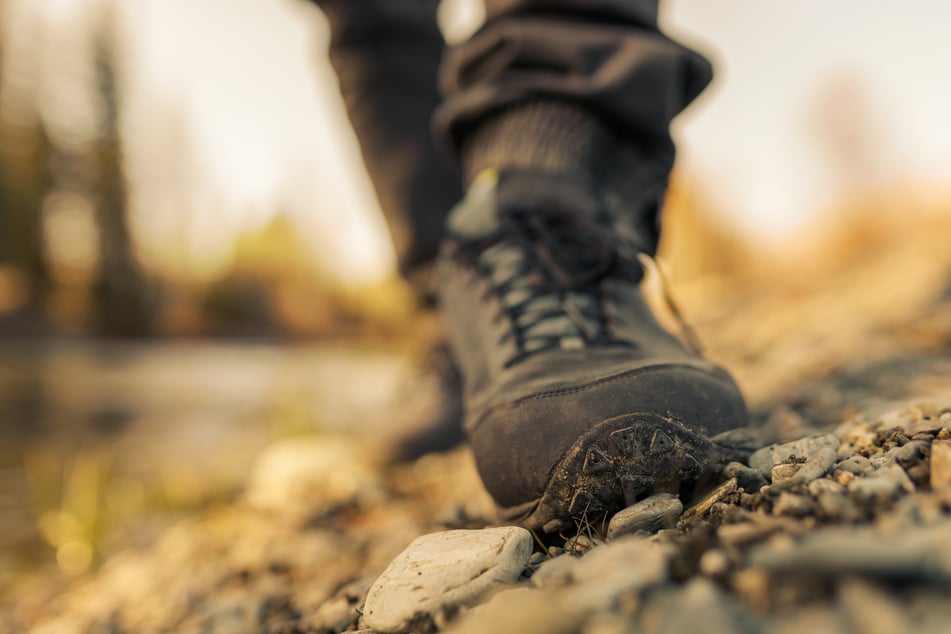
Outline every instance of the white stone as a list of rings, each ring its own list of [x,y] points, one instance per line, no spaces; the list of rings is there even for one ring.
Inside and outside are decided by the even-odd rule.
[[[363,613],[367,625],[381,632],[406,632],[416,618],[435,615],[446,608],[472,606],[492,592],[516,581],[527,565],[533,549],[533,539],[528,531],[519,527],[503,527],[479,530],[455,530],[425,535],[416,539],[393,561],[369,590]]]

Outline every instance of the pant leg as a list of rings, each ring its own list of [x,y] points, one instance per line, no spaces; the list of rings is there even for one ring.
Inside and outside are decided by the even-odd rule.
[[[431,117],[439,101],[437,78],[444,42],[436,22],[437,0],[315,0],[325,13],[331,26],[330,60],[336,72],[349,117],[357,135],[364,160],[391,231],[401,270],[408,273],[433,258],[442,234],[445,216],[461,196],[461,183],[457,167],[451,156],[437,149],[431,135]]]
[[[713,74],[705,58],[664,36],[657,25],[657,0],[487,0],[487,22],[473,38],[447,53],[441,73],[441,89],[445,99],[435,115],[435,126],[442,142],[459,152],[469,132],[488,116],[511,106],[541,98],[554,98],[580,104],[598,115],[624,141],[672,166],[674,149],[669,135],[669,122],[703,90]]]

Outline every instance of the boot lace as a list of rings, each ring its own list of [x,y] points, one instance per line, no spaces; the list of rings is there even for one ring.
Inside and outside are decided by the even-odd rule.
[[[602,345],[635,345],[612,336],[602,298],[604,280],[611,278],[636,283],[643,277],[643,269],[638,257],[639,252],[617,237],[608,224],[586,215],[546,207],[526,210],[503,210],[500,214],[499,230],[495,237],[481,244],[482,250],[477,260],[481,272],[488,281],[486,296],[493,295],[499,300],[500,314],[496,318],[507,318],[512,327],[500,340],[500,344],[513,338],[517,353],[506,361],[506,368],[535,353],[550,349],[573,350]]]

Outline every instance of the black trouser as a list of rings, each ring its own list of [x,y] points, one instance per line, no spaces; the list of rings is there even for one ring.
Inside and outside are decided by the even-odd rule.
[[[486,0],[487,24],[468,41],[447,51],[439,70],[444,44],[434,18],[438,0],[314,0],[324,9],[331,26],[330,57],[367,167],[390,226],[402,270],[407,271],[433,257],[440,238],[446,213],[462,194],[457,164],[437,148],[429,132],[432,117],[437,138],[448,150],[458,152],[468,132],[489,114],[535,98],[557,97],[586,106],[616,132],[622,142],[634,144],[671,166],[674,158],[668,123],[710,82],[711,69],[700,55],[670,40],[657,29],[657,0]]]

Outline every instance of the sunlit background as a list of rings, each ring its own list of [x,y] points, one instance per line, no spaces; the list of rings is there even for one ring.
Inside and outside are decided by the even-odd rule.
[[[170,334],[228,331],[229,321],[248,322],[246,330],[320,331],[336,321],[317,299],[296,310],[288,297],[353,291],[392,278],[394,256],[326,59],[327,25],[317,9],[302,0],[128,0],[8,0],[3,3],[2,109],[5,187],[4,267],[0,271],[0,310],[32,307],[47,329],[120,333],[144,330],[144,320],[110,315],[83,288],[121,294],[149,318],[149,331]],[[717,82],[675,125],[680,151],[678,178],[714,225],[770,241],[815,222],[854,192],[944,188],[951,165],[951,127],[944,122],[951,107],[951,86],[944,78],[950,5],[933,0],[896,10],[891,4],[850,1],[808,4],[753,0],[673,0],[663,5],[668,30],[708,53],[717,62]],[[452,41],[477,27],[482,12],[476,2],[448,1],[441,16]]]
[[[304,0],[0,0],[0,336],[6,340],[0,372],[0,471],[0,508],[10,519],[0,542],[20,549],[42,542],[42,556],[28,551],[0,561],[0,590],[24,565],[44,561],[66,575],[83,574],[117,543],[145,543],[158,529],[129,519],[150,513],[178,512],[233,495],[255,451],[272,439],[371,419],[372,411],[396,411],[406,390],[407,364],[373,351],[195,348],[179,342],[209,336],[308,341],[358,334],[393,334],[415,311],[412,294],[395,278],[393,250],[326,57],[329,31],[321,12]],[[951,84],[947,71],[951,2],[926,0],[902,4],[853,0],[670,0],[663,4],[663,24],[671,33],[710,55],[718,69],[714,85],[674,124],[679,156],[668,205],[663,259],[678,290],[689,300],[717,291],[721,279],[761,275],[773,289],[775,273],[808,288],[821,265],[833,270],[846,251],[883,249],[896,228],[951,209]],[[451,42],[476,29],[483,13],[475,0],[445,0],[439,17]],[[87,335],[165,342],[132,353],[84,347]]]

